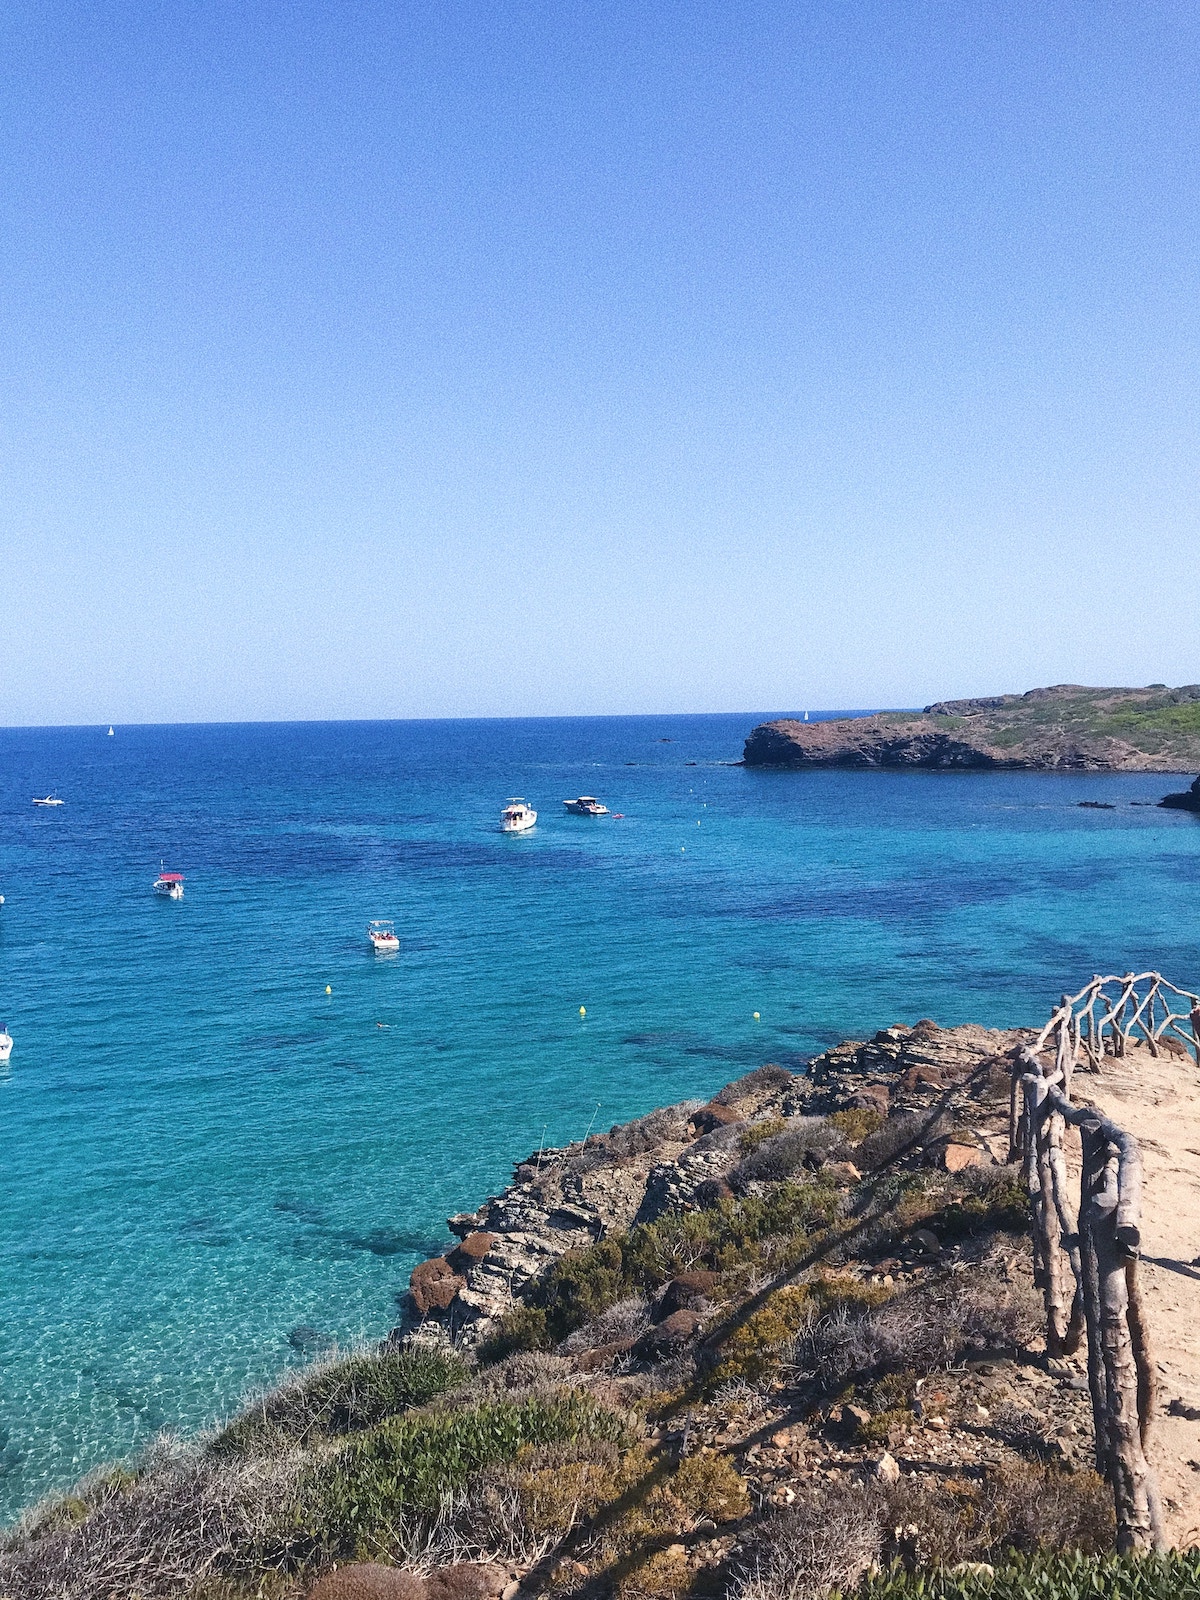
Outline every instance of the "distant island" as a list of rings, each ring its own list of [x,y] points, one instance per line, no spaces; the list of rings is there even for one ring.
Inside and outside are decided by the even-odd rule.
[[[936,702],[920,712],[899,711],[821,722],[780,719],[756,726],[745,741],[744,764],[756,768],[854,767],[1092,771],[1196,772],[1200,767],[1200,684],[1173,689],[1159,683],[1140,689],[1059,685],[995,697]]]

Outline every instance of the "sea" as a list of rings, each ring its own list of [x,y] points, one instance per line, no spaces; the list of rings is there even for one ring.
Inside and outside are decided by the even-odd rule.
[[[229,1414],[246,1395],[327,1349],[381,1336],[394,1324],[413,1264],[447,1245],[446,1215],[476,1206],[508,1181],[515,1160],[670,1102],[701,1096],[769,1060],[797,1070],[825,1047],[899,1021],[1030,1025],[1095,972],[1151,968],[1200,988],[1200,819],[1152,804],[1179,781],[1152,775],[752,770],[738,765],[745,734],[768,713],[741,715],[122,727],[0,730],[0,1015],[16,1045],[0,1076],[0,1525],[103,1462],[131,1457],[165,1431],[188,1435]],[[502,836],[497,813],[508,796],[524,796],[540,813],[530,834]],[[368,918],[394,918],[401,950],[378,957],[364,935]],[[565,814],[564,798],[596,794],[613,814],[599,819]],[[150,892],[160,866],[186,874],[180,903]],[[58,809],[31,806],[49,791],[65,800]]]

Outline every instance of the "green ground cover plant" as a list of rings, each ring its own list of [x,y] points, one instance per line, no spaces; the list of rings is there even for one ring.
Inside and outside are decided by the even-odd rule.
[[[358,1432],[427,1402],[466,1381],[468,1366],[453,1353],[413,1345],[398,1350],[371,1348],[332,1358],[308,1368],[263,1397],[228,1424],[208,1443],[208,1454],[218,1457],[238,1457]]]
[[[524,1447],[594,1441],[625,1443],[629,1426],[619,1415],[579,1392],[565,1389],[558,1398],[487,1404],[450,1411],[436,1410],[384,1422],[314,1466],[300,1488],[290,1522],[292,1543],[304,1552],[365,1557],[388,1553],[398,1520],[407,1515],[436,1515],[451,1495],[483,1468],[514,1459]]]
[[[831,1596],[831,1600],[1196,1600],[1200,1595],[1200,1551],[1192,1550],[1160,1557],[1090,1556],[1078,1552],[999,1567],[994,1573],[945,1570],[915,1574],[893,1571],[868,1580],[858,1591]]]

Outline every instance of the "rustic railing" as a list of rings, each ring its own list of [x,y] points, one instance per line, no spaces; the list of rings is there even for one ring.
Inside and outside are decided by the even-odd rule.
[[[1046,1306],[1048,1356],[1059,1357],[1077,1352],[1086,1333],[1088,1380],[1094,1418],[1096,1466],[1113,1486],[1119,1550],[1163,1549],[1166,1544],[1155,1477],[1146,1453],[1156,1402],[1156,1372],[1137,1270],[1141,1241],[1142,1166],[1136,1140],[1094,1109],[1073,1105],[1070,1095],[1073,1072],[1084,1063],[1101,1073],[1105,1059],[1125,1056],[1131,1044],[1143,1044],[1152,1054],[1193,1052],[1200,1067],[1200,998],[1152,973],[1094,978],[1076,996],[1064,996],[1033,1044],[1018,1051],[1013,1065],[1010,1101],[1010,1160],[1020,1159],[1031,1198],[1035,1272]],[[1079,1206],[1071,1193],[1064,1145],[1067,1125],[1078,1128],[1083,1148]]]

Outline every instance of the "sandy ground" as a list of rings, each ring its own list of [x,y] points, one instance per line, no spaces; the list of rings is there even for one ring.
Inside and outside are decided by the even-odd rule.
[[[1144,1167],[1142,1283],[1160,1376],[1160,1410],[1149,1451],[1157,1471],[1171,1543],[1180,1548],[1200,1543],[1200,1269],[1192,1264],[1200,1254],[1200,1073],[1193,1059],[1173,1056],[1153,1057],[1141,1047],[1120,1061],[1106,1061],[1102,1075],[1076,1071],[1071,1096],[1078,1103],[1092,1103],[1139,1140]],[[1178,1413],[1183,1409],[1195,1410],[1194,1420]]]

